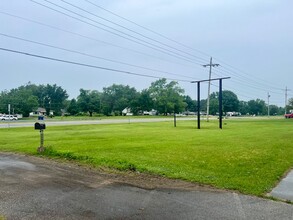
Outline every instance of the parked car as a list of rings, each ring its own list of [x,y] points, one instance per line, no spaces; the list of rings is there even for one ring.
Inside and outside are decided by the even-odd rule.
[[[284,117],[287,118],[293,118],[293,113],[289,113],[291,114],[285,114]]]
[[[3,115],[1,116],[0,117],[0,118],[2,121],[7,120],[11,120],[12,121],[17,120],[19,119],[15,116],[11,115]]]

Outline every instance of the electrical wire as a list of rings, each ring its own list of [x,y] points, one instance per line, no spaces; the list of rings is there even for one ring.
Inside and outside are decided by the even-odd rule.
[[[44,59],[53,61],[65,63],[75,65],[92,68],[104,70],[109,71],[122,73],[130,75],[145,77],[152,78],[161,79],[162,77],[138,73],[122,70],[110,68],[99,66],[88,64],[71,61],[67,60],[61,59],[35,54],[30,53],[17,50],[14,50],[0,47],[0,50],[8,52],[15,53],[28,56]],[[179,79],[167,78],[165,79],[181,82],[188,82],[190,83],[192,81],[183,80]]]
[[[165,36],[157,32],[138,24],[139,23],[134,22],[119,15],[118,14],[106,9],[99,5],[88,0],[84,0],[84,1],[89,3],[94,6],[107,12],[115,16],[139,27],[150,32],[166,39],[182,46],[186,47],[186,48],[194,50],[206,56],[211,56],[203,52],[190,47],[183,44]],[[248,76],[250,77],[252,76],[248,74],[228,64],[222,61],[220,62],[223,63],[229,67],[223,67],[227,72],[232,73],[236,73],[232,75],[238,76],[239,74],[234,71],[236,69],[238,73],[239,72],[242,72],[243,74]],[[271,85],[271,83],[266,83],[264,79],[261,79],[259,78],[262,81],[255,81],[258,84],[261,84],[266,86],[267,88],[268,86],[272,89],[281,90],[284,90]],[[254,80],[250,78],[247,80],[252,81],[254,81]],[[258,78],[257,77],[254,76],[254,78]],[[217,59],[217,60],[221,61],[218,59]]]
[[[98,18],[115,25],[133,33],[134,33],[149,40],[153,41],[167,47],[172,49],[190,56],[200,60],[202,61],[206,61],[207,60],[200,57],[194,55],[186,52],[186,51],[181,50],[172,46],[157,40],[140,33],[124,26],[112,21],[108,19],[106,19],[93,13],[89,12],[89,11],[84,9],[69,2],[64,0],[59,0],[71,6],[89,14],[94,16],[94,17]],[[43,1],[47,1],[47,2],[49,1],[45,0]]]
[[[79,14],[70,10],[59,5],[53,3],[47,0],[43,0],[54,5],[65,10],[75,14],[82,17],[90,20],[95,22],[97,22],[93,20]],[[92,13],[80,8],[80,7],[74,5],[67,2],[63,0],[61,0],[61,1],[66,3],[74,7],[84,11],[93,15]],[[124,34],[126,34],[125,33],[118,30],[116,29],[114,29],[106,25],[102,24],[103,25],[114,30]],[[223,67],[227,69],[226,70],[230,72],[229,68]],[[158,48],[166,50],[165,48],[160,47]],[[133,37],[132,35],[129,35],[127,34],[125,35]],[[143,41],[144,42],[150,44],[149,42]],[[157,45],[151,44],[152,45],[158,47]],[[180,56],[180,54],[176,53],[175,54]],[[31,0],[31,1],[37,3],[33,0]],[[140,40],[142,39],[139,39],[134,37],[136,39]],[[173,51],[167,50],[169,52],[171,52]],[[99,21],[98,24],[101,24]],[[185,57],[183,58],[187,58],[187,59],[189,58]],[[40,5],[44,6],[43,4]],[[169,53],[167,54],[171,55]],[[252,87],[251,84],[250,87]],[[278,90],[280,89],[278,88],[277,88]],[[45,7],[47,7],[46,5]],[[58,12],[60,12],[59,10]],[[108,19],[107,21],[109,21]],[[191,61],[190,59],[189,61]]]
[[[119,18],[137,26],[147,31],[163,38],[186,48],[197,52],[208,57],[208,58],[212,56],[204,52],[193,48],[181,43],[182,42],[177,41],[166,36],[162,34],[151,29],[141,25],[135,22],[109,10],[88,0],[84,0],[84,1],[89,3],[94,6],[107,12]]]
[[[206,56],[210,56],[211,57],[212,56],[208,54],[199,50],[192,48],[186,45],[181,43],[166,36],[151,29],[141,25],[116,13],[107,9],[89,0],[83,0],[86,2],[102,10],[123,20],[135,25],[156,35],[173,42],[186,48],[190,49],[199,53]],[[239,71],[240,72],[249,77],[251,78],[247,79],[250,81],[254,81],[251,77],[252,76],[248,74],[220,60],[216,58],[216,60],[218,60],[222,63],[228,66],[229,67],[221,66],[224,68],[230,73],[236,73],[232,75],[236,75],[235,76],[239,75]],[[271,88],[278,90],[284,90],[273,86],[272,86],[270,82],[266,83],[267,82],[263,79],[259,78],[260,82],[259,81],[255,82],[258,84],[262,84]],[[253,76],[253,78],[257,78],[257,77]],[[236,70],[237,72],[234,71]]]
[[[243,80],[241,76],[240,78],[237,74],[230,74],[233,75],[233,81],[242,85],[244,85],[251,88],[258,90],[264,91],[268,91],[268,90],[273,92],[273,93],[277,94],[281,94],[282,93],[272,91],[273,89],[274,91],[274,88],[262,85],[263,84],[258,84],[254,82],[249,81],[249,83],[247,80]],[[219,69],[215,69],[217,70],[214,70],[213,74],[218,73],[222,73],[227,74],[227,72]],[[279,89],[278,90],[279,92]]]
[[[29,0],[32,2],[59,13],[89,25],[104,31],[120,37],[129,41],[149,48],[179,59],[184,60],[191,63],[195,63],[199,65],[202,65],[199,63],[195,62],[189,57],[185,56],[173,51],[160,46],[154,44],[136,37],[119,30],[106,25],[89,18],[66,8],[51,2],[47,0],[43,0],[55,6],[81,17],[108,28],[114,31],[109,30],[93,24],[73,16],[65,13],[56,9],[50,7],[41,3],[37,2],[33,0]],[[127,36],[120,35],[123,34]],[[115,31],[117,32],[112,32]]]
[[[0,11],[0,15],[1,14],[15,18],[28,22],[36,24],[49,28],[63,32],[69,34],[80,37],[86,39],[96,42],[102,43],[108,45],[125,50],[130,51],[134,53],[139,54],[153,58],[159,60],[170,63],[175,64],[173,63],[183,66],[187,67],[192,67],[201,68],[197,65],[185,64],[174,61],[172,61],[159,57],[149,54],[139,51],[129,48],[118,45],[105,41],[78,33],[67,30],[54,26],[37,21],[30,19],[18,16],[18,15],[11,14],[6,12]]]
[[[254,99],[253,96],[254,95],[256,94],[254,93],[253,93],[249,90],[242,91],[239,86],[238,86],[236,90],[235,87],[226,86],[226,88],[227,88],[233,91],[238,91],[235,93],[240,94],[240,96],[252,99]],[[237,86],[235,85],[238,84],[245,85],[245,87],[250,87],[256,90],[260,90],[265,92],[266,94],[267,90],[264,90],[257,87],[251,86],[246,85],[248,84],[243,83],[239,83],[237,80],[231,79],[231,81],[237,83],[233,85]],[[272,94],[282,95],[283,94],[279,93],[269,91],[271,95]],[[223,76],[216,73],[212,73],[217,76],[221,77]],[[219,87],[219,86],[211,84],[212,85],[215,87]],[[247,94],[249,94],[252,96],[247,96]],[[240,93],[241,90],[242,92]]]
[[[282,90],[281,88],[277,88],[277,87],[271,85],[271,83],[262,78],[260,78],[256,76],[251,76],[250,74],[246,73],[243,71],[226,63],[225,62],[220,60],[216,58],[215,59],[229,67],[223,67],[228,71],[239,75],[239,73],[243,73],[241,74],[248,76],[249,78],[248,79],[252,81],[254,81],[258,83],[259,84],[263,84],[271,87],[277,90]],[[259,81],[255,81],[254,79],[259,79]],[[251,78],[249,77],[253,77],[254,78]],[[234,71],[236,70],[237,72]]]
[[[268,85],[270,84],[267,84],[252,80],[249,78],[242,75],[246,75],[250,77],[250,75],[245,73],[240,70],[243,74],[241,74],[239,74],[232,68],[237,69],[233,67],[232,66],[221,61],[221,62],[230,67],[227,67],[223,65],[221,66],[226,70],[221,70],[218,72],[225,71],[225,73],[228,73],[235,76],[236,77],[237,75],[239,79],[240,80],[236,79],[232,81],[239,83],[239,81],[242,81],[242,84],[251,88],[257,89],[260,90],[260,88],[257,88],[261,86],[261,87],[268,88],[269,87]],[[270,86],[270,89],[281,90],[285,90],[276,87],[272,87]],[[32,0],[29,0],[38,4],[40,4],[39,3]],[[282,94],[280,93],[274,92],[274,94]],[[91,1],[85,0],[86,2],[90,2]],[[64,2],[66,1],[62,0],[60,1]],[[51,10],[55,10],[56,12],[56,8]],[[90,23],[89,23],[89,25],[94,25]],[[262,89],[262,91],[265,91],[265,89]],[[44,0],[47,2],[50,2],[46,0]],[[82,20],[80,20],[83,22],[86,22]],[[198,63],[196,63],[199,65],[202,65]],[[267,91],[269,89],[266,89],[266,90]],[[62,12],[61,12],[61,13],[65,14]],[[55,3],[50,3],[53,4]],[[44,6],[47,7],[49,6]],[[193,60],[192,62],[194,63]],[[71,16],[70,14],[69,16]],[[244,79],[246,80],[243,80]]]
[[[60,47],[43,43],[26,39],[10,35],[5,34],[0,32],[0,36],[4,36],[5,37],[14,39],[31,43],[44,46],[47,47],[73,53],[78,54],[89,57],[107,61],[109,62],[116,63],[133,67],[147,70],[152,71],[163,73],[176,76],[183,77],[193,79],[195,78],[189,76],[172,73],[165,71],[154,69],[137,65],[127,63],[119,61],[101,57],[85,53],[73,50]]]

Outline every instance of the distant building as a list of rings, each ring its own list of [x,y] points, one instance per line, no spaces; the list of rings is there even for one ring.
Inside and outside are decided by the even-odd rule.
[[[29,115],[30,117],[42,115],[45,116],[46,114],[46,109],[44,108],[39,107],[38,109],[37,107],[37,110],[33,112],[29,113]]]
[[[131,116],[134,114],[131,112],[131,108],[127,107],[123,110],[122,111],[122,115],[125,116]]]
[[[152,115],[153,116],[159,114],[156,112],[158,111],[153,109],[150,111],[143,111],[143,115]]]
[[[227,112],[226,115],[229,116],[241,116],[241,113],[239,112]]]

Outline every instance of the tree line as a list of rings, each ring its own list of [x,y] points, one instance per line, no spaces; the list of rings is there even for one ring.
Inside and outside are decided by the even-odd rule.
[[[144,111],[156,110],[158,114],[166,115],[173,113],[189,113],[197,111],[197,101],[192,99],[189,95],[184,95],[184,90],[174,81],[169,82],[163,78],[151,83],[150,87],[141,91],[137,91],[134,87],[114,84],[105,88],[101,91],[80,89],[78,97],[70,100],[66,90],[56,84],[52,85],[37,85],[29,83],[9,91],[2,91],[0,95],[0,113],[8,113],[7,105],[10,104],[12,113],[23,114],[26,118],[33,111],[40,107],[44,108],[48,115],[50,111],[54,111],[54,115],[59,115],[63,114],[72,115],[82,115],[87,114],[91,116],[95,114],[108,116],[113,115],[121,115],[124,108],[129,108],[134,115],[140,114]],[[223,112],[238,112],[243,115],[268,115],[268,107],[264,100],[259,99],[247,101],[240,101],[235,93],[228,90],[223,90]],[[210,114],[215,115],[218,113],[218,92],[215,92],[210,95]],[[284,114],[284,108],[273,105],[270,105],[270,115],[280,115]],[[200,100],[201,112],[206,112],[206,99]],[[289,109],[293,109],[293,98],[290,98],[287,107]]]

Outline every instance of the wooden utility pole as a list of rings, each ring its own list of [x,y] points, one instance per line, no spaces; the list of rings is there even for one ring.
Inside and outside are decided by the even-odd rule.
[[[287,87],[286,85],[285,92],[285,114],[287,114],[287,108],[286,110],[287,106],[287,103],[288,91],[290,91]]]
[[[268,117],[270,117],[270,101],[269,103],[270,96],[269,91],[267,95],[268,101]]]
[[[212,56],[210,59],[210,64],[203,65],[203,67],[209,67],[207,66],[211,67],[209,69],[209,76],[208,87],[208,91],[207,106],[207,121],[209,121],[209,113],[210,97],[210,89],[211,79],[212,67],[216,67],[220,65],[221,64],[213,64],[212,61]]]

